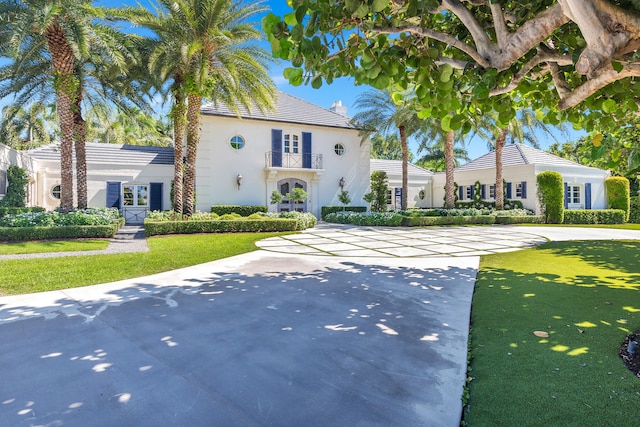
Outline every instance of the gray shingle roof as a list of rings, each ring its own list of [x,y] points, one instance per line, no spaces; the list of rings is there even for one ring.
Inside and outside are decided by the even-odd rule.
[[[275,111],[264,113],[255,108],[250,112],[243,108],[240,108],[240,117],[247,119],[311,125],[337,128],[356,129],[356,127],[351,123],[349,118],[339,114],[283,92],[279,92],[278,98]],[[237,117],[236,113],[230,110],[226,105],[209,103],[202,106],[201,113],[205,115],[233,117]]]
[[[86,142],[86,157],[87,163],[110,163],[116,165],[145,165],[149,164],[158,165],[173,165],[174,155],[173,147],[138,146],[134,145],[123,145],[99,143],[92,143]],[[52,144],[41,147],[25,152],[30,156],[38,160],[60,160],[60,149],[59,144]]]
[[[385,172],[389,175],[402,175],[402,161],[398,160],[392,160],[370,159],[370,172],[373,172],[375,170],[380,170]],[[408,175],[413,176],[418,176],[429,177],[433,175],[433,172],[427,170],[414,165],[409,163],[408,166]]]
[[[537,165],[556,166],[587,167],[571,161],[531,147],[519,144],[511,144],[504,147],[502,159],[503,167],[510,167],[535,164]],[[490,152],[456,169],[461,172],[495,168],[495,151]]]

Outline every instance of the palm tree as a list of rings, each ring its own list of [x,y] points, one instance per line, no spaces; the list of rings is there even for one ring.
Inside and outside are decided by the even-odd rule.
[[[371,143],[370,158],[374,159],[395,160],[402,160],[402,144],[398,135],[394,133],[386,135],[376,134],[371,137],[370,142]],[[408,154],[408,161],[413,162],[413,153],[409,151]]]
[[[436,143],[431,145],[428,145],[421,149],[419,149],[419,152],[426,152],[415,163],[417,166],[437,172],[445,171],[446,167],[446,158],[444,150],[444,144],[447,140],[442,140],[442,146]],[[464,147],[456,147],[454,143],[453,153],[454,163],[454,167],[459,167],[462,163],[470,160],[468,152]]]
[[[504,147],[508,142],[512,143],[528,143],[534,147],[539,149],[539,142],[538,135],[542,133],[549,135],[555,139],[555,136],[549,126],[537,118],[535,112],[529,109],[522,109],[518,113],[506,126],[500,126],[495,117],[487,116],[480,119],[479,127],[484,128],[487,132],[481,134],[488,140],[490,148],[495,148],[496,180],[496,187],[495,196],[497,210],[504,210],[504,191],[503,164],[502,160]],[[566,128],[563,124],[557,127],[562,133],[566,133]],[[494,140],[489,139],[487,135],[493,135]]]
[[[261,32],[245,21],[267,10],[259,4],[245,4],[227,0],[159,0],[154,13],[140,8],[129,8],[120,13],[122,17],[156,32],[157,39],[151,50],[150,70],[158,70],[162,81],[172,80],[171,89],[173,100],[172,114],[174,119],[175,151],[174,209],[189,216],[194,212],[195,170],[200,123],[200,110],[203,99],[209,99],[226,105],[238,113],[240,106],[250,110],[256,107],[263,111],[273,107],[277,91],[267,72],[267,64],[271,59],[268,53],[253,43],[262,38]],[[184,186],[182,190],[182,140],[186,124],[186,165],[184,173]],[[180,197],[181,189],[185,197]],[[179,206],[184,198],[183,207]]]
[[[0,80],[10,83],[2,90],[17,93],[17,104],[24,105],[35,97],[42,99],[53,92],[60,128],[61,183],[61,210],[66,211],[73,209],[73,146],[75,141],[78,172],[77,186],[79,207],[86,207],[86,163],[84,157],[84,144],[85,126],[81,111],[81,105],[85,97],[85,75],[97,76],[104,69],[105,59],[111,64],[106,70],[119,69],[121,76],[113,82],[123,81],[125,65],[134,58],[128,50],[128,42],[110,27],[96,23],[95,19],[101,16],[100,9],[93,7],[90,0],[19,0],[0,3],[0,15],[7,18],[0,30],[0,39],[3,43],[2,54],[12,59],[12,63],[0,70]],[[93,55],[100,59],[93,65],[88,59]],[[53,74],[53,85],[50,86],[50,75]]]
[[[27,106],[12,104],[4,107],[2,111],[2,121],[0,124],[0,134],[4,143],[19,150],[26,150],[35,148],[39,146],[48,144],[55,138],[55,129],[57,125],[53,122],[55,118],[51,112],[51,107],[41,102],[36,101]]]
[[[399,105],[395,103],[389,90],[366,91],[356,99],[355,107],[362,110],[353,116],[354,122],[359,122],[362,126],[361,136],[368,137],[375,132],[386,136],[397,131],[400,138],[402,150],[402,194],[401,209],[406,211],[407,205],[408,181],[408,151],[407,139],[419,129],[420,121],[413,105],[414,95],[410,90],[404,92],[401,97],[396,98],[400,101]]]

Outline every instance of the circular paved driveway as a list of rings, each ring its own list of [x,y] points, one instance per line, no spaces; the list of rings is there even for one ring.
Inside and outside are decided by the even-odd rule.
[[[527,232],[526,228],[503,226],[453,226],[420,228],[398,227],[366,227],[321,223],[314,228],[306,230],[302,233],[266,239],[256,243],[261,249],[279,253],[352,257],[447,257],[451,256],[458,257],[474,256],[518,250],[547,242],[545,237]]]

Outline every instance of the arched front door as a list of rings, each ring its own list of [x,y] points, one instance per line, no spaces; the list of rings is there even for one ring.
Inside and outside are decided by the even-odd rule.
[[[289,178],[278,181],[277,185],[278,191],[282,194],[283,198],[282,202],[278,206],[278,212],[287,212],[296,210],[302,212],[306,211],[307,207],[307,200],[296,203],[288,199],[286,195],[291,193],[296,188],[300,188],[307,192],[307,183],[302,180],[293,178]]]

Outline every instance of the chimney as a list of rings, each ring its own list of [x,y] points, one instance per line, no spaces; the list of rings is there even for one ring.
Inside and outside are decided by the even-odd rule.
[[[341,100],[336,100],[332,105],[330,109],[330,111],[334,112],[345,117],[348,117],[347,108],[348,107],[343,106]]]

